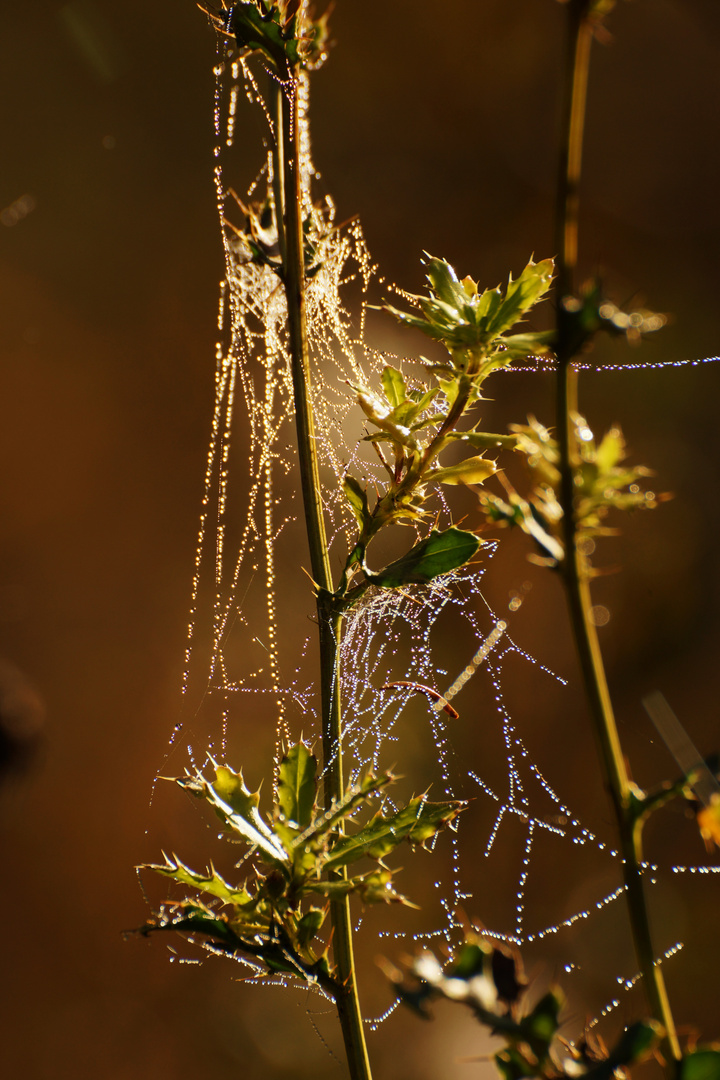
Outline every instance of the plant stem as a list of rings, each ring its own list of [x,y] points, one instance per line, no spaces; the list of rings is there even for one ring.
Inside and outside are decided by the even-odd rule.
[[[341,617],[334,596],[322,502],[311,392],[311,381],[306,317],[300,138],[298,115],[298,82],[294,71],[287,81],[274,87],[276,110],[275,187],[276,213],[283,262],[300,473],[312,576],[317,588],[317,610],[319,631],[321,707],[325,805],[327,810],[344,795],[342,759],[342,724],[339,667],[339,649],[341,637]],[[336,992],[335,999],[343,1035],[351,1080],[372,1080],[356,984],[349,897],[331,900],[331,916],[333,928],[333,954],[340,990]],[[342,879],[348,872],[344,869],[335,875]]]
[[[560,499],[563,511],[565,557],[562,569],[574,637],[605,778],[615,814],[620,841],[624,885],[633,940],[647,998],[654,1016],[664,1027],[663,1051],[673,1072],[681,1054],[663,978],[652,943],[648,909],[642,879],[642,820],[633,807],[629,780],[613,710],[596,630],[590,616],[591,599],[586,566],[578,547],[574,500],[576,456],[577,372],[572,363],[578,343],[572,315],[576,284],[579,190],[585,108],[593,25],[588,13],[589,0],[570,0],[568,7],[568,52],[558,195],[558,275],[557,342],[558,375],[556,411],[561,472]]]

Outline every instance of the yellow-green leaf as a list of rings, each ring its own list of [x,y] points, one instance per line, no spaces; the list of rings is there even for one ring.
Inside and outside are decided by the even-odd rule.
[[[301,742],[291,748],[281,761],[278,772],[278,785],[277,798],[279,809],[286,822],[297,825],[301,829],[307,828],[311,823],[315,806],[317,764],[317,760],[304,743]]]
[[[420,541],[404,556],[377,573],[366,571],[369,579],[372,583],[384,588],[395,588],[412,583],[424,584],[440,575],[465,564],[474,556],[481,543],[474,534],[454,527],[444,531],[432,530],[428,537]]]
[[[439,469],[428,475],[428,481],[434,481],[452,485],[463,484],[480,484],[490,476],[494,475],[497,470],[496,462],[491,459],[485,459],[480,456],[476,456],[467,459],[455,465]]]

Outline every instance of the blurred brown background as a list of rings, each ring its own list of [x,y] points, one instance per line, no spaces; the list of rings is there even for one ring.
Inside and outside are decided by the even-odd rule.
[[[120,932],[147,917],[132,866],[179,839],[170,801],[151,811],[148,798],[179,711],[179,683],[212,387],[217,288],[223,270],[212,179],[213,34],[191,0],[170,5],[94,0],[22,5],[5,0],[0,10],[3,165],[0,175],[0,447],[0,707],[6,727],[29,751],[0,791],[3,872],[0,1055],[7,1076],[88,1078],[339,1077],[343,1073],[312,1030],[303,995],[240,987],[230,964],[170,965],[164,942],[123,941]],[[552,201],[562,9],[554,0],[338,1],[331,22],[337,47],[313,83],[313,153],[342,219],[359,212],[371,251],[388,278],[419,292],[421,249],[444,256],[486,285],[553,251]],[[615,39],[594,53],[588,117],[582,244],[584,270],[601,269],[613,300],[639,299],[673,316],[671,325],[640,352],[603,344],[599,359],[660,362],[708,357],[718,352],[720,13],[716,0],[636,0],[620,4],[609,22]],[[704,753],[720,746],[717,718],[719,469],[717,423],[720,365],[585,377],[581,402],[595,428],[620,420],[636,460],[651,464],[675,499],[652,515],[628,522],[604,561],[624,563],[624,573],[600,581],[596,595],[612,614],[603,636],[620,720],[637,781],[649,784],[675,772],[638,704],[643,692],[660,687]],[[580,697],[573,686],[559,699],[522,676],[507,689],[514,717],[545,773],[593,830],[611,835]],[[688,947],[667,969],[680,1021],[720,1038],[717,1016],[717,883],[666,876],[656,906],[663,943],[683,937]],[[474,1075],[478,1067],[454,1059],[488,1050],[465,1019],[444,1009],[434,1026],[398,1016],[370,1040],[379,1077],[420,1080]],[[513,539],[488,593],[498,603],[525,578],[535,585],[515,622],[514,635],[538,659],[576,682],[557,585],[524,562],[523,545]],[[632,974],[620,913],[593,940],[559,935],[548,955],[529,958],[545,979],[573,960],[590,972],[569,1013],[576,1026],[613,995],[612,972]],[[698,838],[678,806],[652,822],[647,851],[666,865],[707,861]],[[568,877],[565,848],[548,858],[534,902],[540,920],[582,908],[585,885]],[[488,414],[488,428],[531,411],[552,422],[549,382],[520,376]],[[259,164],[260,123],[250,116],[236,137],[239,189]],[[501,899],[478,877],[474,915],[492,922]],[[379,1009],[390,1000],[367,947],[366,994]],[[602,986],[592,983],[598,950],[608,962]],[[478,729],[461,752],[484,754]]]

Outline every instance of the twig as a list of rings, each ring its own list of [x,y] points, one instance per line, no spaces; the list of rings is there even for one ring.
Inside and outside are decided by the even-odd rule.
[[[572,301],[576,288],[578,217],[584,118],[591,46],[594,28],[589,0],[571,0],[568,4],[568,51],[559,182],[557,235],[559,245],[558,266],[557,349],[558,369],[556,416],[561,470],[560,498],[563,514],[565,556],[561,566],[568,602],[571,622],[605,778],[614,809],[619,834],[623,874],[632,935],[645,990],[652,1012],[665,1029],[663,1048],[673,1072],[681,1053],[663,978],[652,943],[647,904],[641,876],[643,819],[633,813],[630,785],[609,692],[596,630],[590,617],[591,599],[587,573],[577,543],[574,499],[576,458],[573,418],[577,411],[577,373],[573,365],[576,346]]]

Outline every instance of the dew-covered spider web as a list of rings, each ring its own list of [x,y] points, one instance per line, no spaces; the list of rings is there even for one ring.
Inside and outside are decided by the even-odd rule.
[[[422,913],[402,913],[390,927],[375,911],[357,911],[358,933],[372,936],[371,952],[418,944],[452,951],[469,921],[482,921],[486,935],[524,947],[546,941],[586,922],[590,933],[602,934],[602,920],[622,897],[619,858],[606,823],[587,825],[565,801],[558,779],[546,776],[554,752],[532,733],[522,735],[523,723],[507,702],[511,680],[531,681],[536,695],[563,695],[563,681],[513,640],[513,619],[528,595],[521,583],[496,610],[486,598],[485,580],[493,571],[496,543],[484,543],[476,562],[421,586],[392,590],[370,589],[345,619],[341,651],[345,768],[351,782],[364,770],[393,768],[404,776],[398,796],[431,788],[431,797],[470,799],[468,811],[436,840],[436,852],[403,856],[410,882],[402,887],[412,898],[414,885],[424,888]],[[239,769],[248,753],[267,753],[267,778],[283,747],[299,737],[320,743],[312,586],[300,567],[308,567],[298,480],[285,295],[273,262],[278,240],[270,228],[258,224],[254,238],[265,258],[247,244],[247,210],[262,224],[262,201],[272,198],[274,122],[258,74],[242,61],[217,64],[215,177],[225,254],[225,275],[220,291],[214,403],[195,566],[183,691],[186,705],[166,756],[175,768],[202,769],[209,754]],[[298,122],[303,135],[303,215],[313,247],[306,306],[314,379],[312,392],[333,572],[338,576],[357,527],[340,485],[348,470],[372,491],[384,470],[368,441],[350,384],[377,385],[385,364],[399,366],[410,384],[428,378],[421,363],[384,350],[373,307],[387,290],[373,263],[356,219],[340,226],[330,197],[317,202],[318,175],[311,161],[307,121],[307,83],[300,85]],[[264,121],[267,154],[256,178],[240,198],[234,192],[225,159],[232,151],[236,118],[243,97]],[[543,883],[547,859],[557,869],[579,859],[581,878],[590,852],[597,889],[575,904],[559,895],[556,915],[529,898]],[[618,992],[599,1008],[596,1019],[613,1010],[638,980],[631,958],[618,978]],[[388,549],[393,559],[412,545],[413,530],[398,527]],[[439,496],[435,509],[441,526],[450,525],[453,508]],[[506,895],[493,898],[491,917],[482,891],[501,882]],[[720,867],[675,867],[676,873],[714,875]],[[663,941],[660,962],[683,948],[680,940]],[[654,882],[659,867],[647,864],[647,879]],[[394,1009],[368,1019],[373,1028]]]

